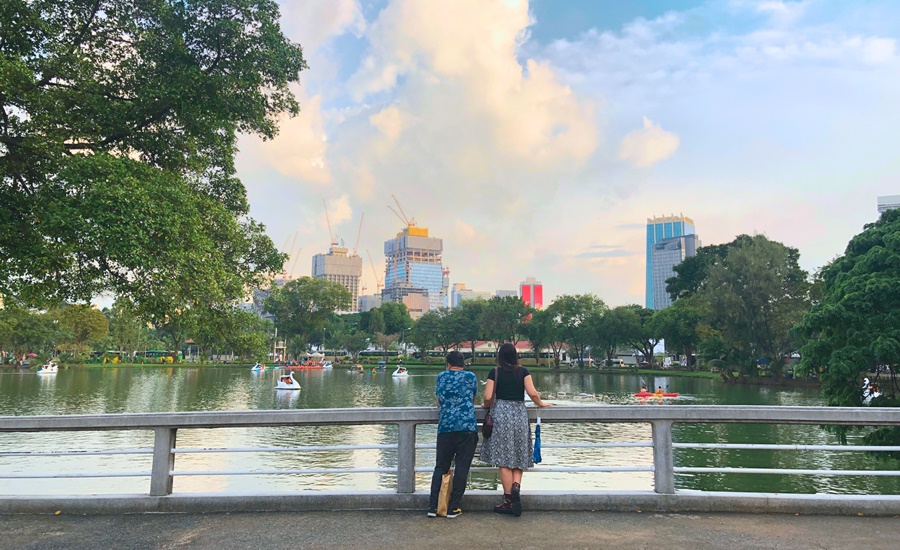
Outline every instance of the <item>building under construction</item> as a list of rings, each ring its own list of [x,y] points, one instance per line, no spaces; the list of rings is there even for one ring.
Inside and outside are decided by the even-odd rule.
[[[417,226],[414,218],[407,217],[396,197],[391,195],[400,213],[387,206],[406,226],[394,238],[384,242],[384,253],[386,259],[384,285],[381,295],[384,302],[404,303],[413,319],[417,319],[428,310],[442,308],[446,293],[445,285],[445,274],[449,282],[449,270],[445,271],[442,265],[442,239],[430,237],[427,228]]]
[[[330,246],[327,254],[315,254],[312,259],[312,277],[322,279],[343,285],[351,294],[351,299],[349,311],[359,311],[360,281],[362,273],[362,259],[357,253],[364,215],[361,217],[356,244],[352,252],[347,248],[343,246],[343,240],[339,244],[332,230],[328,213],[327,205],[323,199],[324,211],[329,233]]]
[[[352,299],[350,307],[351,311],[357,311],[359,306],[359,289],[362,272],[362,258],[357,255],[348,255],[348,248],[337,246],[332,246],[327,254],[317,254],[312,257],[312,277],[318,278],[341,284],[351,293]]]
[[[384,301],[405,303],[412,317],[417,318],[428,310],[442,307],[443,296],[442,291],[444,277],[442,263],[442,239],[429,236],[427,228],[407,225],[396,237],[385,242],[384,251],[386,259],[385,276],[385,286],[381,293]]]

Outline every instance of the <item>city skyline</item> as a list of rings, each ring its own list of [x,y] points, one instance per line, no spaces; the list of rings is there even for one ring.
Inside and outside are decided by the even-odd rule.
[[[547,285],[546,305],[559,295],[592,292],[612,306],[645,302],[645,218],[664,212],[686,212],[701,226],[703,245],[726,243],[738,235],[760,233],[801,251],[800,266],[812,272],[842,253],[849,239],[875,218],[874,197],[898,194],[899,161],[891,149],[900,114],[888,107],[900,91],[897,39],[900,35],[900,4],[875,1],[862,6],[834,1],[631,2],[610,7],[588,2],[435,2],[334,0],[326,2],[281,0],[285,34],[302,44],[309,64],[296,91],[302,114],[282,122],[280,136],[267,142],[243,137],[237,159],[238,174],[247,187],[251,215],[264,224],[277,247],[299,231],[299,265],[309,265],[312,254],[326,250],[329,239],[320,200],[327,199],[335,232],[352,243],[357,233],[356,219],[365,212],[360,249],[376,249],[402,226],[387,208],[395,194],[408,214],[444,240],[444,264],[453,267],[451,282],[465,281],[473,290],[510,288],[530,273]],[[377,287],[370,269],[363,270],[363,285]],[[374,257],[377,271],[384,273],[384,258]]]

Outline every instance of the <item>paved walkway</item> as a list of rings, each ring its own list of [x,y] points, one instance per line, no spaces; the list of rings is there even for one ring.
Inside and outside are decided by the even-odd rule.
[[[31,549],[103,548],[118,549],[160,549],[181,548],[221,550],[234,548],[289,549],[305,548],[326,549],[368,549],[513,548],[517,550],[566,548],[731,549],[895,549],[900,547],[900,519],[893,517],[843,517],[733,514],[695,514],[583,512],[527,512],[519,519],[482,512],[466,513],[455,519],[431,518],[405,511],[389,512],[354,512],[187,514],[151,514],[104,516],[40,515],[0,515],[0,548]]]

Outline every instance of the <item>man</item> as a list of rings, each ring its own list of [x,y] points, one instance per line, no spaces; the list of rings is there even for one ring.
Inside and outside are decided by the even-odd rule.
[[[473,373],[464,370],[464,357],[459,351],[452,351],[446,357],[446,370],[438,375],[436,386],[436,401],[439,408],[439,416],[435,467],[432,480],[428,517],[436,517],[437,505],[443,475],[449,471],[452,462],[455,458],[455,469],[447,517],[454,518],[461,514],[461,500],[466,487],[468,473],[473,459],[478,439],[475,411],[475,402],[478,384],[477,378]]]

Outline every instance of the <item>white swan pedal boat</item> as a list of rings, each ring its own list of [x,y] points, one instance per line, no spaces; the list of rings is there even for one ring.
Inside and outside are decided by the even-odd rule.
[[[49,362],[41,367],[37,372],[37,374],[42,375],[54,375],[58,373],[58,367],[54,362]]]
[[[408,377],[408,373],[406,368],[404,367],[397,367],[397,368],[392,374],[393,377]]]
[[[278,378],[278,382],[275,388],[277,390],[300,390],[301,387],[297,381],[293,377],[292,371],[287,373],[279,376]]]

